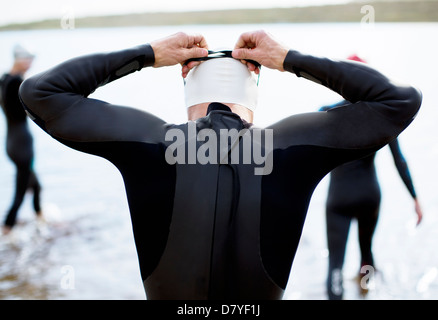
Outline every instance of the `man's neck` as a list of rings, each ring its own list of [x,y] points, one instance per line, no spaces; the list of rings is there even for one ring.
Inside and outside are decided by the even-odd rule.
[[[229,108],[230,108],[231,112],[232,112],[238,115],[244,120],[249,123],[253,123],[253,111],[252,111],[245,107],[240,105],[227,103],[223,104]],[[203,103],[191,107],[187,109],[188,115],[188,120],[193,121],[206,116],[207,114],[208,107],[211,103]]]
[[[9,74],[15,76],[15,75],[24,76],[24,72],[22,70],[15,66],[13,66],[9,72]]]

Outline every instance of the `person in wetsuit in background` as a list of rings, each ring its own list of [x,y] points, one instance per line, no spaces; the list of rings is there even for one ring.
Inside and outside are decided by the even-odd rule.
[[[371,154],[391,141],[412,122],[422,102],[421,92],[410,86],[395,85],[379,72],[367,66],[346,61],[338,61],[301,54],[282,44],[263,30],[241,34],[230,56],[201,62],[190,60],[209,56],[207,43],[203,36],[180,33],[129,49],[74,58],[26,80],[20,88],[20,96],[30,117],[51,136],[71,148],[105,158],[115,165],[123,177],[130,211],[141,276],[148,299],[279,299],[283,297],[313,191],[324,176],[341,164]],[[98,87],[144,68],[169,66],[183,63],[182,74],[185,81],[186,103],[189,121],[181,124],[171,124],[145,111],[115,105],[88,97]],[[286,71],[319,83],[339,93],[352,104],[324,112],[314,112],[290,116],[266,128],[258,128],[251,124],[257,101],[255,74],[261,74],[256,64],[280,71]]]
[[[1,99],[0,103],[6,117],[7,130],[6,141],[6,148],[7,154],[14,164],[16,168],[16,174],[15,193],[13,201],[4,221],[3,232],[5,234],[9,233],[15,224],[19,209],[24,199],[27,190],[32,190],[33,194],[33,207],[38,218],[42,219],[42,215],[40,203],[40,197],[41,187],[33,167],[34,154],[33,143],[33,139],[28,126],[27,117],[18,95],[19,88],[23,80],[24,75],[32,65],[34,55],[18,44],[14,49],[14,63],[9,73],[4,74],[0,80],[1,88]]]
[[[358,225],[358,234],[361,259],[358,281],[361,294],[365,296],[368,292],[368,283],[360,280],[367,275],[368,279],[373,275],[369,274],[368,268],[362,269],[365,265],[375,269],[375,265],[372,250],[372,242],[379,215],[381,193],[375,166],[376,152],[363,158],[343,164],[331,171],[329,187],[326,204],[326,229],[329,254],[328,273],[326,283],[327,296],[331,300],[341,300],[344,294],[342,273],[349,230],[352,219],[357,219]],[[423,213],[417,197],[409,169],[396,138],[388,144],[398,172],[410,194],[414,200],[417,217],[417,225],[421,222]],[[346,100],[333,105],[321,107],[319,111],[326,111],[340,106],[350,104]],[[367,62],[355,54],[346,59],[365,63]]]

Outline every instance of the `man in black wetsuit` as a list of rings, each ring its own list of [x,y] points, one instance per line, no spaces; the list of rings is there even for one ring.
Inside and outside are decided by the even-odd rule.
[[[90,55],[73,59],[25,81],[20,90],[22,100],[29,115],[40,127],[62,143],[75,149],[106,158],[118,168],[124,179],[142,278],[148,299],[281,299],[287,284],[292,263],[298,245],[311,195],[321,179],[336,166],[374,152],[392,140],[411,123],[421,104],[421,93],[409,86],[395,85],[380,73],[364,65],[309,56],[290,49],[262,30],[241,35],[231,56],[247,64],[247,71],[261,72],[251,60],[269,68],[290,72],[317,82],[341,94],[351,104],[331,111],[294,115],[264,129],[258,129],[250,124],[252,111],[231,101],[212,101],[191,106],[188,111],[190,121],[182,124],[169,124],[149,113],[88,98],[97,87],[146,67],[159,67],[185,63],[188,59],[207,56],[207,45],[203,36],[191,36],[181,33],[137,47],[111,53]],[[183,77],[206,66],[208,62],[192,61],[182,68]],[[265,157],[264,167],[254,155],[243,152],[249,145]],[[239,133],[222,139],[222,134],[233,132]],[[214,146],[222,152],[214,154]]]
[[[4,74],[0,81],[1,96],[0,103],[5,114],[7,125],[7,132],[6,149],[8,155],[16,167],[16,181],[14,198],[11,207],[8,212],[3,227],[3,233],[6,234],[10,232],[16,221],[18,211],[23,201],[26,191],[30,188],[33,192],[33,204],[35,212],[38,218],[42,218],[40,203],[40,195],[41,187],[33,167],[34,150],[33,149],[33,139],[29,130],[27,121],[27,117],[18,95],[19,87],[23,81],[23,77],[30,67],[34,58],[33,54],[21,46],[17,45],[14,49],[14,63],[9,73]]]
[[[334,169],[330,174],[330,181],[326,205],[326,227],[329,256],[328,272],[326,286],[328,298],[332,300],[338,300],[343,298],[343,277],[342,273],[350,224],[352,219],[357,219],[358,225],[358,237],[361,257],[359,274],[357,278],[361,295],[366,295],[375,270],[374,259],[372,249],[372,242],[379,215],[381,194],[375,166],[376,152],[368,156],[342,165]],[[417,217],[417,225],[422,221],[422,210],[418,199],[407,163],[400,149],[398,139],[395,139],[388,144],[398,172],[410,194],[414,200]],[[342,101],[333,105],[321,107],[319,111],[325,111],[350,103],[346,101]],[[354,54],[346,59],[365,63],[367,62],[360,57]]]
[[[357,219],[358,227],[358,236],[360,251],[360,271],[358,277],[358,282],[361,295],[368,294],[369,281],[371,281],[375,271],[375,266],[372,248],[372,242],[380,211],[381,192],[375,166],[376,152],[363,158],[346,163],[334,169],[330,174],[330,181],[326,205],[326,227],[329,258],[328,272],[326,286],[328,298],[332,300],[342,299],[344,295],[342,273],[349,230],[352,219]],[[401,151],[397,137],[388,144],[397,170],[409,193],[414,200],[417,217],[417,225],[421,222],[423,214],[413,183],[408,165]],[[325,111],[347,102],[343,102],[336,105],[324,107],[319,110]]]

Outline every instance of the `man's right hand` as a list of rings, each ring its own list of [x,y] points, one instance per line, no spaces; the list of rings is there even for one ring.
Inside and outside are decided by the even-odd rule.
[[[259,69],[252,64],[245,61],[246,60],[253,60],[268,68],[284,71],[283,63],[288,52],[289,48],[277,41],[273,36],[262,30],[244,33],[243,33],[238,40],[233,51],[232,56],[236,59],[240,59],[243,63],[247,65],[249,70],[253,71],[257,74],[259,73]]]
[[[179,33],[151,42],[150,44],[154,52],[155,58],[154,67],[173,66],[171,65],[182,64],[188,59],[193,58],[203,57],[208,55],[208,46],[206,41],[202,35],[198,34],[189,35],[180,31]]]

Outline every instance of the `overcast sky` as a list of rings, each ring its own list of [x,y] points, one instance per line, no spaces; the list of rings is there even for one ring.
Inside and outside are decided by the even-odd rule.
[[[76,17],[99,15],[118,14],[138,12],[163,11],[205,10],[222,9],[247,8],[284,7],[308,5],[331,4],[348,2],[348,0],[243,0],[219,0],[215,1],[207,0],[156,0],[152,1],[140,0],[124,0],[120,1],[102,0],[1,0],[0,13],[0,25],[41,20],[51,18],[57,18],[61,19],[65,14],[72,14]]]

